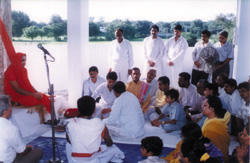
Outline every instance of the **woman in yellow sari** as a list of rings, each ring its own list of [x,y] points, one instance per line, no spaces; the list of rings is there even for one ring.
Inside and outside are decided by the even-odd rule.
[[[228,163],[228,157],[230,140],[230,136],[228,132],[228,128],[226,122],[223,118],[225,113],[225,111],[222,107],[222,106],[221,102],[219,98],[215,96],[208,96],[204,103],[203,108],[203,114],[207,116],[202,128],[202,132],[203,136],[209,138],[214,145],[219,149],[220,149],[223,154],[224,160],[225,163]]]

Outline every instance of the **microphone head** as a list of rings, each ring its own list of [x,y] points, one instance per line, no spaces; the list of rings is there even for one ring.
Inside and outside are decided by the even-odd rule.
[[[37,46],[38,48],[42,49],[43,48],[42,44],[39,43]]]

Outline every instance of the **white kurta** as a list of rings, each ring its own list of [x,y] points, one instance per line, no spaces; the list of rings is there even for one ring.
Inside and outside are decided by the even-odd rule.
[[[187,47],[188,49],[188,44],[185,38],[184,38],[181,36],[176,42],[174,37],[174,36],[167,40],[164,50],[164,55],[166,56],[166,60],[165,64],[167,65],[166,68],[166,75],[169,77],[170,81],[170,86],[177,88],[179,88],[178,84],[179,72],[180,74],[183,70],[182,69],[183,59],[185,55],[186,51]],[[170,61],[174,63],[174,65],[172,66],[168,66],[168,62],[170,62]]]
[[[104,122],[107,126],[111,134],[115,134],[113,135],[118,136],[130,137],[134,138],[142,136],[144,133],[144,116],[138,100],[136,96],[129,92],[124,92],[116,99],[112,107],[112,110],[109,117],[108,118],[103,120]]]
[[[0,157],[0,161],[7,162],[13,162],[15,158],[17,153],[21,153],[26,149],[26,145],[24,144],[20,134],[18,128],[11,123],[12,122],[7,119],[2,117],[0,117]]]
[[[97,80],[94,84],[92,81],[90,77],[86,80],[83,82],[83,85],[82,96],[87,96],[85,95],[90,96],[94,93],[94,92],[97,87],[101,84],[105,82],[105,79],[99,76],[97,76]]]
[[[96,104],[96,108],[95,112],[93,116],[96,117],[101,117],[101,110],[104,108],[111,108],[116,98],[115,94],[114,93],[113,89],[110,91],[108,88],[108,86],[106,82],[101,84],[96,88],[96,89],[93,94],[92,97],[95,99],[99,97],[101,97],[100,102]]]
[[[233,115],[236,116],[240,110],[241,108],[242,102],[243,104],[243,99],[240,97],[239,92],[237,89],[232,93],[234,94],[230,95],[229,108],[231,111],[232,112],[228,111]]]
[[[163,60],[164,43],[162,39],[158,37],[155,39],[154,39],[150,36],[148,37],[146,37],[143,42],[143,52],[145,60],[143,72],[143,77],[146,77],[146,75],[148,71],[150,68],[154,68],[157,70],[157,74],[156,78],[158,79],[159,77],[163,76],[164,72],[163,71]],[[150,67],[148,63],[148,61],[156,62],[154,67]]]
[[[125,83],[127,83],[128,77],[128,69],[132,69],[133,67],[134,62],[133,61],[133,52],[131,43],[128,40],[124,39],[123,40],[120,44],[117,40],[113,40],[111,43],[108,55],[108,64],[110,69],[111,67],[113,72],[114,71],[117,73],[118,77],[117,81],[122,81]]]
[[[180,103],[183,107],[188,106],[192,107],[197,103],[199,96],[196,90],[196,87],[192,84],[190,84],[188,88],[180,88],[180,93],[182,97],[180,99]]]
[[[194,49],[192,53],[192,57],[194,62],[199,60],[201,50],[206,47],[213,47],[213,44],[209,42],[207,44],[203,44],[202,41],[200,41],[196,43]],[[205,71],[202,69],[202,65],[201,68],[197,68],[196,65],[193,65],[193,69],[201,71]]]
[[[222,62],[226,60],[228,58],[234,58],[234,49],[231,43],[227,42],[222,46],[220,42],[218,42],[214,44],[214,46],[219,54],[219,61]]]
[[[66,149],[68,161],[72,163],[79,162],[86,162],[90,163],[103,162],[108,162],[114,158],[114,157],[119,158],[124,158],[124,154],[114,145],[108,148],[105,144],[101,146],[102,140],[102,133],[104,129],[105,126],[103,122],[98,118],[87,119],[81,118],[74,118],[69,120],[69,122],[67,126],[67,131],[71,144],[67,143],[66,145]],[[90,157],[72,157],[71,155],[72,153],[85,154],[94,154]],[[99,148],[101,148],[101,151],[99,151]]]

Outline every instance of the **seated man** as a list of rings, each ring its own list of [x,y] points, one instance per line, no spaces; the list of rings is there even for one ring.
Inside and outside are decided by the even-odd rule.
[[[129,137],[134,138],[142,136],[144,133],[144,118],[138,99],[131,93],[127,91],[126,90],[125,85],[123,82],[119,81],[114,84],[113,88],[115,95],[117,98],[112,106],[110,116],[106,119],[103,120],[112,135],[123,137]]]
[[[107,82],[101,84],[97,87],[92,96],[94,99],[98,99],[96,98],[101,97],[101,99],[97,105],[96,103],[96,110],[93,116],[101,118],[101,112],[102,110],[107,108],[111,108],[116,98],[113,90],[112,89],[113,85],[116,81],[117,80],[117,76],[116,72],[109,72],[106,77]],[[104,115],[107,116],[109,115]]]
[[[26,63],[26,54],[20,53],[16,53],[17,60],[19,65],[15,65],[11,64],[7,69],[4,74],[4,88],[5,94],[10,96],[11,97],[11,101],[15,103],[16,104],[20,104],[24,106],[28,106],[43,105],[45,106],[47,111],[50,113],[50,101],[48,97],[44,94],[41,93],[34,89],[29,80],[27,70],[25,67]],[[21,67],[18,70],[17,67]]]
[[[219,88],[219,97],[222,99],[228,104],[230,103],[230,95],[225,92],[224,87],[225,83],[228,79],[228,75],[226,73],[222,73],[218,75],[216,79],[216,83],[218,84]]]
[[[155,96],[157,89],[157,80],[155,79],[157,71],[155,70],[157,69],[150,69],[147,73],[147,78],[142,80],[143,81],[150,85],[150,87],[151,87],[149,92],[151,97],[150,104],[150,105],[154,105],[155,100]]]
[[[180,100],[180,104],[185,108],[193,107],[197,102],[198,98],[198,95],[196,91],[196,87],[192,84],[190,82],[190,76],[187,72],[183,72],[179,74],[179,78],[178,82],[180,89],[180,93],[182,96]]]
[[[95,101],[92,97],[88,96],[84,96],[77,100],[77,105],[80,115],[78,118],[70,119],[67,125],[66,130],[67,130],[66,137],[67,141],[66,148],[67,158],[70,163],[83,162],[89,162],[93,163],[102,162],[109,162],[109,161],[113,162],[115,160],[112,160],[114,156],[123,159],[125,154],[121,151],[114,145],[107,128],[102,121],[98,118],[92,118],[92,114],[94,113],[95,109]],[[103,139],[104,139],[105,145],[101,145]],[[119,162],[121,161],[119,158]]]
[[[89,75],[90,77],[86,80],[83,82],[83,87],[82,96],[87,96],[85,95],[91,96],[94,92],[97,87],[101,84],[105,82],[105,79],[99,76],[98,75],[98,68],[95,66],[93,66],[89,68]]]
[[[143,113],[145,113],[145,112],[148,107],[149,106],[151,97],[149,91],[150,93],[150,88],[148,84],[142,81],[140,81],[140,75],[141,77],[140,69],[136,67],[132,69],[132,75],[131,73],[132,79],[132,81],[128,83],[127,84],[127,91],[133,93],[138,99],[140,103]]]
[[[150,136],[152,137],[147,137],[142,139],[141,142],[141,153],[143,157],[147,157],[147,159],[142,161],[137,162],[139,163],[166,163],[166,161],[158,157],[161,153],[163,148],[163,144],[162,139],[156,136]]]
[[[151,122],[152,125],[155,126],[160,126],[167,132],[169,132],[179,130],[185,125],[186,121],[186,116],[184,110],[180,104],[176,102],[178,99],[179,95],[178,91],[174,89],[171,89],[165,93],[166,97],[166,100],[167,104],[165,105],[163,110],[159,117]]]
[[[8,163],[6,162],[21,163],[19,162],[32,163],[37,162],[41,159],[43,155],[43,151],[40,149],[33,149],[32,146],[28,145],[26,146],[22,140],[18,128],[11,123],[8,119],[11,117],[12,113],[12,109],[9,98],[6,96],[1,95],[0,98],[0,145],[1,143],[0,150],[0,162]]]

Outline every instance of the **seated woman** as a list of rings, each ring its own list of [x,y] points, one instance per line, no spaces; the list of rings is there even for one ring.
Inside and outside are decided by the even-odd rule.
[[[184,140],[186,139],[190,139],[190,138],[198,140],[202,142],[206,148],[206,152],[212,157],[219,162],[223,162],[224,161],[222,152],[216,147],[214,146],[208,138],[202,136],[202,132],[200,126],[197,124],[193,122],[189,122],[181,128],[181,130],[182,140],[176,145],[176,149],[170,153],[170,154],[163,158],[164,159],[168,162],[171,163],[179,163],[182,161],[180,156],[181,150],[181,146]]]
[[[247,163],[249,162],[249,157],[250,145],[250,141],[249,126],[249,122],[245,127],[243,131],[244,132],[239,133],[239,135],[240,145],[235,148],[232,154],[233,158],[232,156],[232,162]]]
[[[26,63],[26,54],[20,53],[16,53],[15,57],[18,61],[18,64],[20,63],[20,65],[16,65],[11,64],[7,69],[4,74],[4,88],[5,94],[10,96],[12,102],[20,104],[24,106],[28,106],[43,105],[45,106],[47,111],[50,113],[50,101],[48,97],[48,96],[39,92],[34,89],[29,80],[27,70],[25,67]],[[18,66],[21,69],[17,69]]]
[[[122,151],[114,145],[107,128],[102,121],[98,118],[91,118],[95,110],[95,101],[92,97],[88,96],[84,96],[77,100],[77,104],[78,110],[80,114],[79,118],[70,119],[68,124],[66,128],[67,131],[66,136],[67,139],[66,150],[68,161],[71,163],[87,162],[89,163],[110,162],[108,161],[115,162],[120,162],[125,157]],[[101,145],[103,138],[106,145]]]
[[[228,157],[230,140],[230,136],[228,132],[228,128],[226,123],[224,119],[221,118],[223,118],[225,114],[225,110],[222,108],[222,104],[219,98],[215,96],[208,96],[205,101],[203,107],[203,114],[207,117],[203,124],[202,131],[203,136],[209,138],[214,145],[223,153],[224,161],[226,163],[228,162]]]

